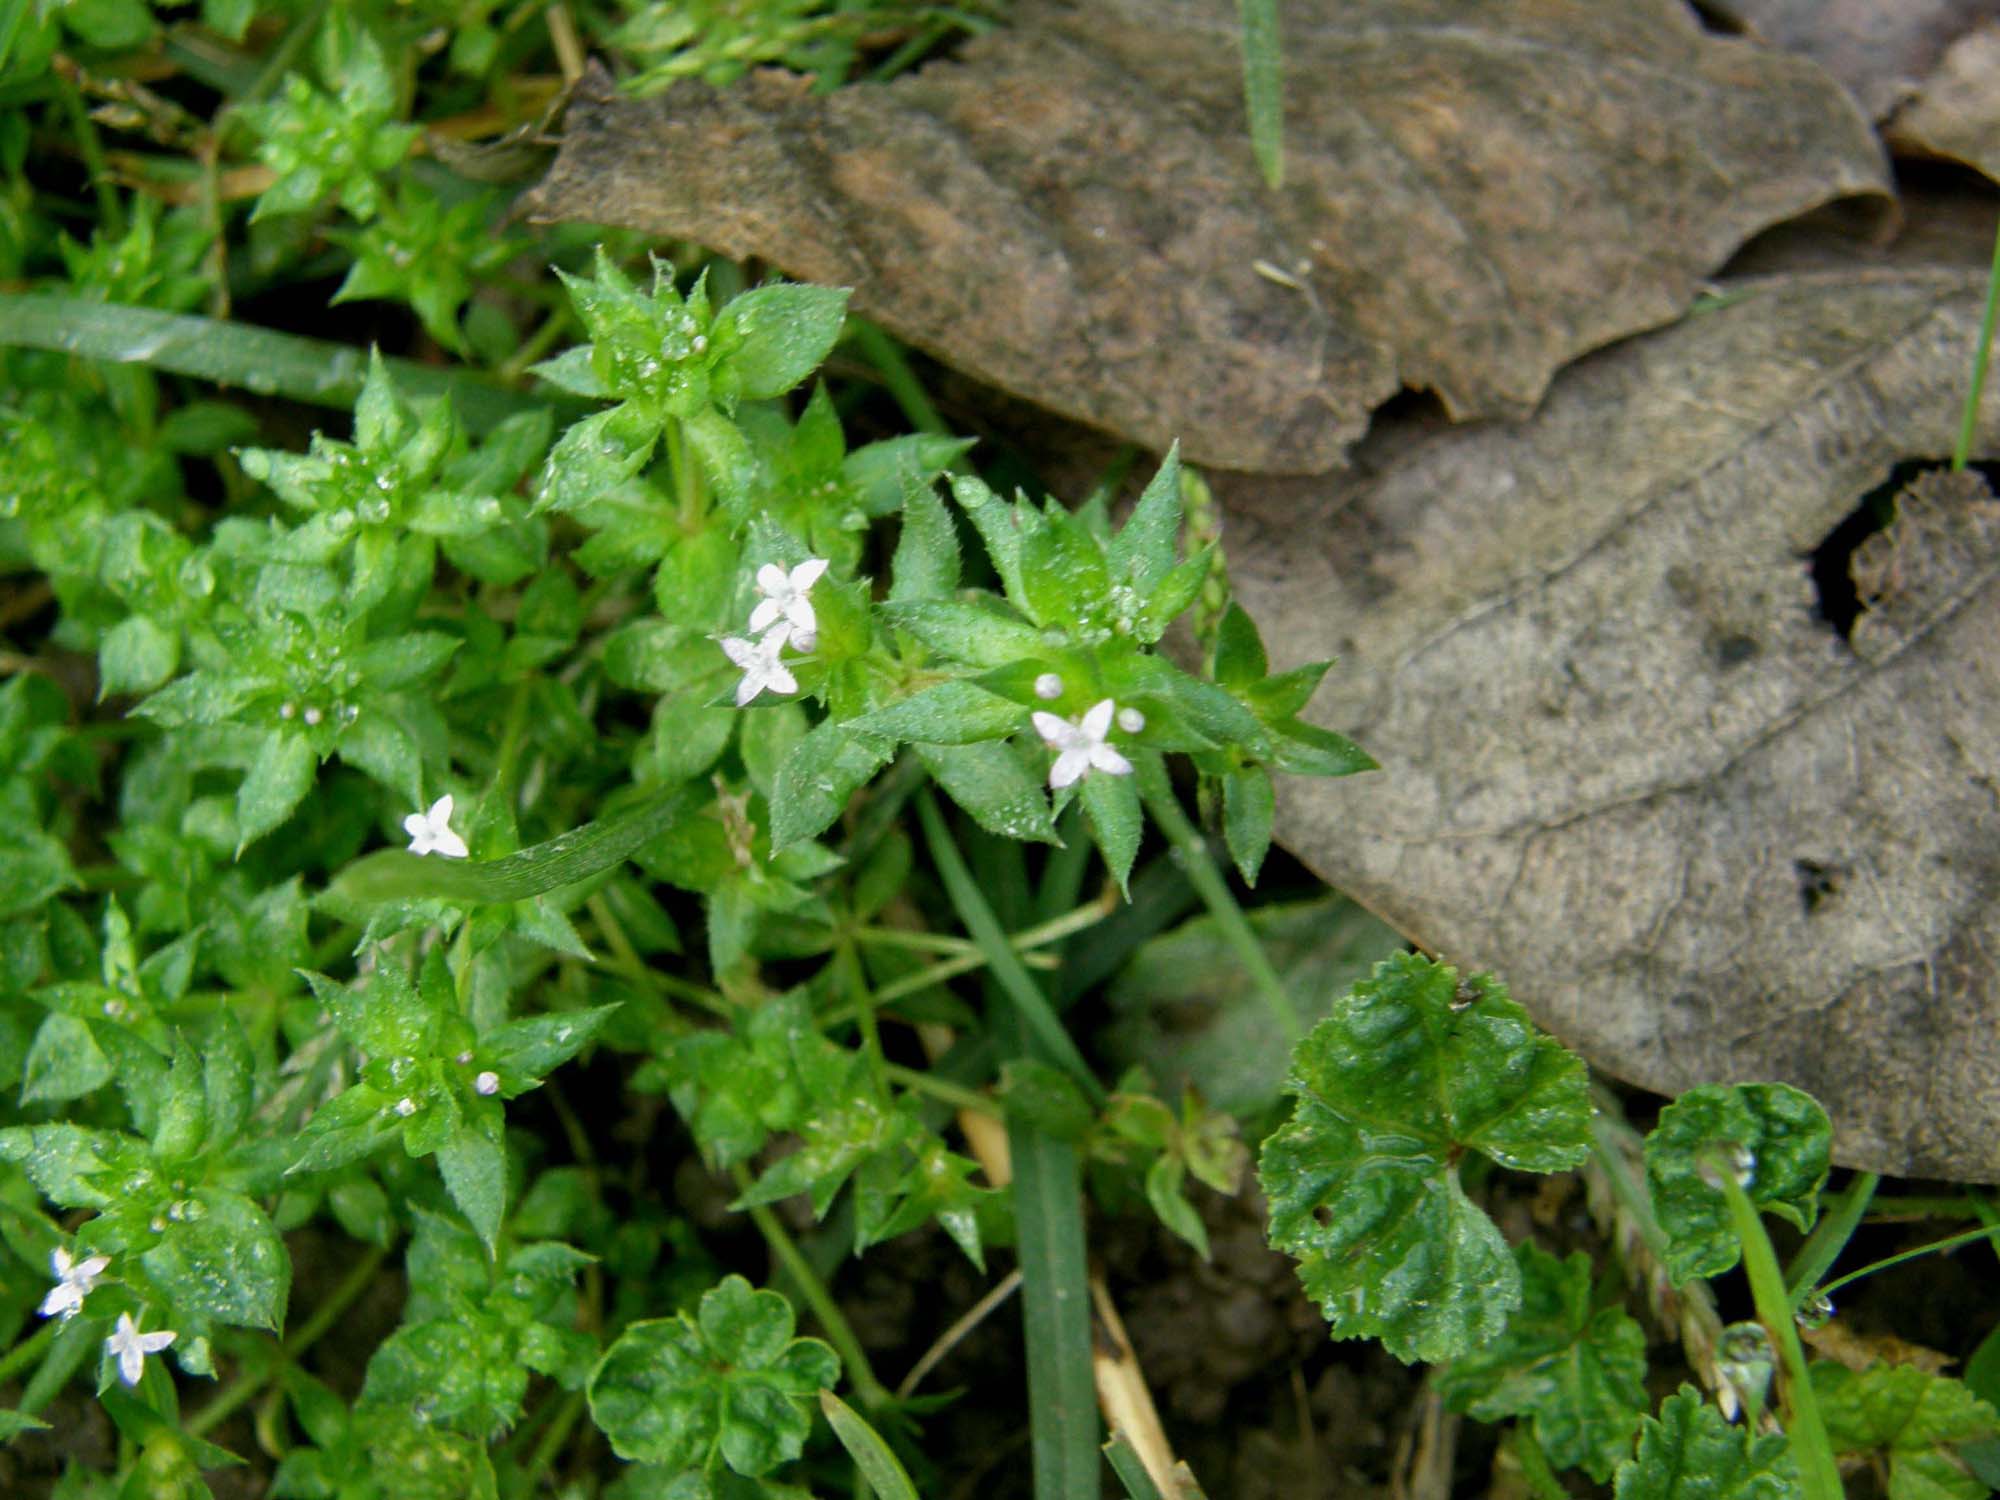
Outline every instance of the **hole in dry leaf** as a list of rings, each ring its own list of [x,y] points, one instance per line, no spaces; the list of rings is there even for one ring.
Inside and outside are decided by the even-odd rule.
[[[1728,36],[1743,36],[1747,29],[1740,16],[1733,14],[1727,7],[1702,0],[1689,0],[1689,8],[1704,30],[1712,34]]]
[[[1840,893],[1846,872],[1842,867],[1808,859],[1799,859],[1794,862],[1794,872],[1803,909],[1809,917]]]
[[[1896,464],[1882,482],[1870,490],[1809,556],[1809,568],[1815,591],[1815,614],[1844,640],[1850,640],[1857,620],[1864,611],[1851,571],[1852,557],[1867,538],[1885,529],[1895,514],[1895,496],[1920,473],[1943,465],[1936,459],[1912,459]]]

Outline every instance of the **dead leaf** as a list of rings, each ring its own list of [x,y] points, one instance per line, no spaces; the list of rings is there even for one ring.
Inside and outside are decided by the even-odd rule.
[[[1885,129],[1886,138],[1901,152],[1956,160],[2000,181],[2000,21],[1978,28],[1954,42],[1908,104],[1896,112]]]
[[[1768,42],[1812,58],[1852,91],[1874,120],[1883,119],[1912,93],[1954,40],[1981,22],[2000,16],[2000,0],[1711,0],[1711,9],[1740,23]]]
[[[1863,1334],[1852,1331],[1838,1318],[1817,1327],[1801,1325],[1798,1336],[1819,1357],[1835,1361],[1858,1373],[1878,1364],[1909,1365],[1932,1375],[1940,1375],[1956,1361],[1954,1357],[1920,1344],[1904,1340],[1892,1334]]]
[[[1288,186],[1275,195],[1261,186],[1243,124],[1236,7],[1227,0],[1021,0],[1013,22],[912,77],[820,95],[788,75],[758,73],[723,92],[689,82],[645,102],[618,98],[602,75],[579,86],[556,165],[524,206],[533,217],[612,223],[766,260],[797,277],[854,287],[854,308],[959,369],[1074,418],[1217,467],[1310,474],[1335,466],[1377,405],[1402,385],[1434,388],[1457,418],[1525,413],[1558,367],[1585,351],[1677,316],[1703,276],[1755,231],[1837,197],[1885,191],[1881,150],[1849,99],[1804,61],[1703,34],[1679,0],[1431,0],[1322,0],[1285,7]]]
[[[1850,272],[1738,284],[1715,307],[1565,371],[1531,424],[1440,431],[1404,445],[1393,430],[1370,435],[1352,481],[1230,481],[1230,575],[1274,646],[1274,666],[1337,655],[1315,715],[1360,740],[1386,767],[1363,782],[1283,782],[1278,821],[1284,843],[1329,881],[1454,962],[1498,971],[1544,1024],[1608,1072],[1666,1093],[1714,1080],[1784,1079],[1814,1092],[1835,1119],[1838,1160],[1887,1172],[1984,1180],[2000,1177],[2000,650],[2000,540],[1976,506],[1945,525],[1922,503],[1891,526],[1884,547],[1915,549],[1893,605],[1862,616],[1851,645],[1817,615],[1808,555],[1899,463],[1951,451],[1981,312],[1983,275]],[[2000,401],[1989,384],[1981,452],[2000,446]]]

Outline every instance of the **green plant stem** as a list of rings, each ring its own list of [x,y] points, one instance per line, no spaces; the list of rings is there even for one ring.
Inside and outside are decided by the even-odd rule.
[[[847,326],[849,334],[864,356],[878,371],[887,390],[912,426],[920,431],[938,435],[949,435],[949,430],[935,409],[900,348],[880,327],[865,319],[850,315]]]
[[[1822,1218],[1796,1256],[1786,1275],[1789,1297],[1796,1311],[1815,1290],[1820,1280],[1837,1259],[1859,1225],[1880,1180],[1879,1174],[1864,1171],[1857,1173],[1833,1209]]]
[[[586,898],[585,905],[597,927],[599,936],[612,955],[612,967],[626,977],[662,996],[682,999],[713,1015],[726,1019],[734,1016],[735,1008],[721,995],[673,975],[651,968],[637,951],[600,891]]]
[[[2000,231],[1996,231],[1996,237],[1970,385],[1967,393],[1950,468],[1955,472],[1964,470],[1969,462],[1988,367],[1996,320],[1996,310],[2000,310]]]
[[[47,1319],[35,1333],[0,1358],[0,1382],[5,1382],[36,1361],[63,1325],[61,1319]]]
[[[123,236],[126,227],[122,206],[97,132],[79,88],[66,69],[57,69],[54,76],[96,199],[103,230],[107,238],[115,239]]]
[[[1785,1376],[1785,1393],[1789,1414],[1788,1430],[1799,1466],[1805,1500],[1845,1500],[1834,1454],[1811,1384],[1791,1305],[1776,1255],[1753,1202],[1736,1179],[1731,1164],[1716,1161],[1714,1171],[1730,1212],[1757,1313],[1777,1351]]]
[[[856,1335],[825,1284],[790,1235],[767,1206],[758,1205],[746,1210],[776,1259],[793,1280],[799,1292],[819,1322],[824,1333],[841,1358],[863,1404],[868,1410],[881,1410],[892,1400],[889,1391],[878,1381]],[[739,1192],[747,1192],[754,1182],[749,1172],[740,1162],[730,1169]]]
[[[2000,1249],[2000,1223],[1967,1231],[1890,1256],[1842,1276],[1817,1288],[1821,1294],[1829,1295],[1855,1281],[1909,1260],[1941,1252],[1983,1239],[1991,1239]]]
[[[996,1102],[988,1096],[937,1077],[932,1073],[885,1061],[883,1065],[884,1076],[910,1090],[928,1095],[957,1108],[998,1116],[1002,1111]]]
[[[1520,1467],[1523,1476],[1532,1494],[1539,1500],[1568,1500],[1568,1493],[1558,1478],[1544,1451],[1528,1425],[1517,1421],[1508,1435],[1507,1443]]]
[[[1030,975],[960,853],[931,791],[926,787],[915,800],[930,853],[959,918],[984,953],[993,978],[1029,1032],[1049,1054],[1049,1060],[1068,1071],[1094,1105],[1101,1107],[1107,1095],[1041,990]]]
[[[190,1436],[203,1437],[277,1378],[327,1332],[372,1283],[389,1253],[383,1247],[371,1247],[306,1321],[281,1346],[275,1358],[253,1373],[244,1371],[183,1425]]]
[[[526,1465],[527,1492],[534,1493],[543,1474],[552,1466],[585,1407],[585,1396],[580,1392],[570,1392],[565,1395],[553,1418],[542,1433]]]
[[[1159,755],[1147,753],[1134,758],[1139,792],[1155,824],[1167,838],[1176,861],[1206,905],[1224,939],[1235,954],[1287,1039],[1297,1039],[1305,1029],[1300,1015],[1208,849],[1207,842],[1183,811]]]

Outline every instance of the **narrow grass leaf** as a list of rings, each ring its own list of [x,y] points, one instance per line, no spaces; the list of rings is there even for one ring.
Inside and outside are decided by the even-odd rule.
[[[830,1390],[819,1392],[821,1410],[833,1431],[852,1459],[877,1500],[918,1500],[917,1492],[907,1471],[884,1440],[862,1417]]]

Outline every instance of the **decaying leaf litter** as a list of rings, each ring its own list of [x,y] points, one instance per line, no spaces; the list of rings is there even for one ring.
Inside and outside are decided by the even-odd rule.
[[[1288,183],[1265,193],[1241,133],[1233,6],[1024,4],[1010,26],[896,84],[820,97],[773,75],[723,93],[687,83],[645,102],[587,82],[530,212],[623,223],[856,286],[855,307],[944,362],[1068,417],[1224,469],[1232,580],[1292,660],[1340,655],[1317,713],[1370,746],[1386,768],[1355,804],[1288,787],[1280,823],[1292,852],[1426,946],[1505,973],[1542,1019],[1611,1073],[1665,1090],[1716,1077],[1787,1077],[1830,1100],[1846,1162],[1970,1178],[1996,1172],[1994,810],[1990,534],[1973,523],[1920,585],[1842,633],[1824,619],[1809,560],[1845,516],[1899,466],[1948,453],[1977,328],[1980,279],[1970,268],[1848,272],[1709,286],[1745,240],[1826,204],[1874,226],[1816,257],[1874,259],[1895,228],[1886,155],[1868,123],[1907,104],[1990,6],[1740,6],[1742,27],[1805,53],[1706,32],[1681,4],[1297,5],[1286,10]],[[1277,479],[1338,468],[1384,398],[1404,386],[1433,392],[1458,427],[1379,422],[1343,474]]]

